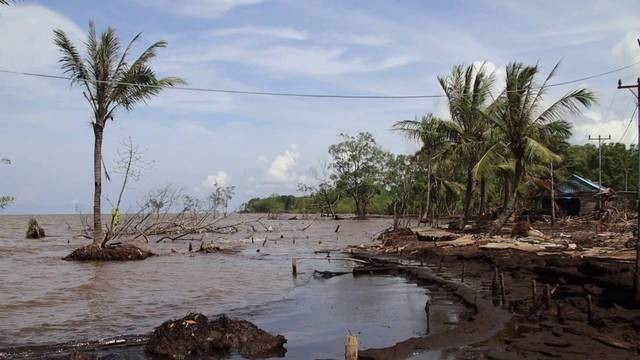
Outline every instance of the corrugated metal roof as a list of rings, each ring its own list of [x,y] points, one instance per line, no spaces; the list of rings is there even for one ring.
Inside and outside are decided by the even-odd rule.
[[[601,191],[606,189],[605,187],[601,186],[594,182],[588,179],[582,177],[575,174],[571,174],[573,175],[570,177],[575,177],[575,178],[592,187],[597,191]]]
[[[600,186],[591,180],[587,179],[573,173],[568,179],[558,185],[558,192],[568,194],[582,192],[589,192],[598,193],[603,191],[607,188]]]

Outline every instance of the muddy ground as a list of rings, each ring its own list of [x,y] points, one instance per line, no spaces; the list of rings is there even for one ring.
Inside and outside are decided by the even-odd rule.
[[[415,234],[405,231],[385,234],[382,246],[352,248],[354,253],[400,264],[399,271],[428,282],[433,274],[451,282],[451,290],[464,297],[477,311],[458,332],[420,341],[406,341],[389,348],[364,351],[363,356],[374,359],[393,359],[423,349],[448,349],[449,356],[458,359],[640,359],[640,306],[634,302],[632,290],[633,263],[613,258],[584,256],[579,253],[592,254],[593,247],[626,248],[630,233],[607,234],[606,240],[592,231],[596,226],[588,221],[581,224],[570,222],[566,228],[555,227],[556,234],[573,234],[570,241],[578,247],[569,251],[528,251],[509,248],[483,248],[482,235],[476,235],[471,242],[463,241],[454,246],[447,246],[447,242],[419,241]],[[504,300],[500,285],[500,276],[504,279]],[[588,308],[589,298],[592,304],[590,316]],[[536,299],[532,288],[535,280]],[[478,332],[485,332],[484,336],[476,336]],[[545,287],[550,295],[547,302]],[[505,312],[510,318],[504,320]],[[501,328],[492,333],[496,326]]]

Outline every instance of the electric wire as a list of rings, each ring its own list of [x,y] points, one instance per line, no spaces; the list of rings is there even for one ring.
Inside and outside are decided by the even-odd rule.
[[[622,141],[626,135],[633,121],[637,111],[637,107],[635,106],[634,105],[634,110],[626,127],[625,130],[622,135],[618,141],[618,143],[622,142]]]
[[[253,91],[229,89],[210,88],[181,86],[167,87],[172,90],[202,92],[251,95],[290,97],[319,98],[360,99],[411,99],[434,98],[442,98],[447,96],[443,94],[427,94],[405,95],[360,95],[338,94],[305,93],[289,92],[261,91]],[[105,83],[116,85],[142,87],[159,88],[162,86],[150,84],[141,84],[106,80],[84,79],[77,79],[72,77],[31,72],[16,71],[4,69],[0,69],[0,73],[43,78],[94,83],[98,84]],[[547,88],[561,86],[579,82],[596,78],[619,72],[640,64],[640,61],[621,67],[607,71],[567,81],[549,84],[543,86]],[[534,87],[533,89],[538,90],[543,87]]]

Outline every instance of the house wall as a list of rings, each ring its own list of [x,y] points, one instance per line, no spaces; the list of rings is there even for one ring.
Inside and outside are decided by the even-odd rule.
[[[572,194],[580,200],[580,215],[584,215],[592,212],[596,210],[598,206],[598,200],[591,191],[587,193],[578,193]]]

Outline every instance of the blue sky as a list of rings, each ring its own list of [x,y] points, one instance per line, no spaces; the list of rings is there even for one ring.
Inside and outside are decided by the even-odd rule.
[[[185,77],[190,86],[265,91],[356,94],[439,94],[436,75],[446,73],[453,64],[487,61],[500,83],[504,65],[511,61],[539,62],[547,72],[561,59],[558,81],[576,79],[640,61],[640,50],[634,38],[640,37],[640,17],[636,1],[310,1],[278,0],[152,0],[110,1],[68,0],[22,1],[0,10],[0,69],[61,74],[52,40],[52,29],[62,28],[76,41],[82,41],[90,18],[101,29],[111,25],[126,42],[138,32],[144,33],[139,48],[161,39],[170,42],[153,64],[160,74]],[[154,163],[128,191],[128,209],[148,190],[170,184],[202,197],[215,181],[237,186],[233,207],[252,197],[278,193],[294,193],[298,181],[310,181],[310,169],[327,160],[327,147],[336,141],[339,132],[371,131],[386,150],[409,153],[417,147],[389,130],[393,122],[431,112],[446,118],[446,104],[440,99],[398,100],[353,100],[282,98],[168,91],[130,113],[121,111],[107,129],[104,151],[106,166],[113,167],[120,141],[129,136],[145,151],[145,158]],[[89,127],[90,111],[79,90],[62,81],[0,74],[0,157],[10,158],[14,164],[0,167],[0,194],[16,195],[17,202],[4,213],[72,213],[78,208],[89,212],[92,196],[92,133]],[[579,118],[574,118],[574,143],[585,143],[589,134],[622,137],[634,107],[631,95],[615,89],[618,77],[631,82],[640,74],[640,65],[616,74],[554,89],[553,96],[577,87],[589,87],[597,93],[601,103]],[[106,197],[115,197],[117,181],[106,185]],[[635,131],[629,131],[621,141],[628,143],[637,141]]]

